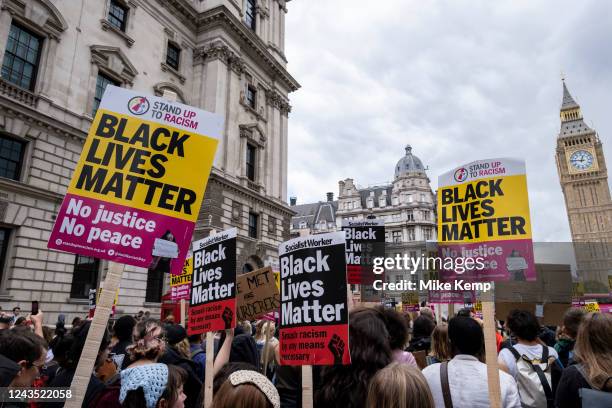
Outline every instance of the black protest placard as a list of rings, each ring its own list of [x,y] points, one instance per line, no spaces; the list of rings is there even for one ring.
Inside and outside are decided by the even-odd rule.
[[[193,273],[190,300],[188,327],[189,335],[232,328],[236,326],[236,229],[232,228],[193,243]]]
[[[342,224],[342,229],[346,235],[346,259],[348,283],[353,284],[371,285],[375,279],[375,275],[373,272],[373,259],[376,257],[385,257],[385,229],[383,220],[373,219],[362,221],[354,221],[344,220]]]
[[[285,365],[321,365],[350,364],[348,328],[348,311],[345,248],[345,235],[342,231],[298,238],[282,243],[279,247],[281,287],[280,342],[280,364]]]

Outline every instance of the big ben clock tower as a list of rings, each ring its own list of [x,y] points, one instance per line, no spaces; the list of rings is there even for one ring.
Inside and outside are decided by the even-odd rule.
[[[560,111],[561,127],[557,140],[556,161],[561,186],[564,196],[572,239],[575,245],[578,268],[582,274],[587,292],[602,293],[608,290],[608,274],[612,272],[612,249],[612,201],[609,188],[607,171],[602,144],[596,132],[584,123],[580,107],[572,97],[563,80],[563,99]]]

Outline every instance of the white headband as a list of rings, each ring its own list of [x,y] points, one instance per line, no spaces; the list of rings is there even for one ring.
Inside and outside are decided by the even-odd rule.
[[[247,383],[255,385],[266,397],[273,406],[275,408],[280,408],[280,398],[277,390],[267,377],[255,371],[249,370],[238,370],[230,375],[229,378],[230,383],[234,386]]]

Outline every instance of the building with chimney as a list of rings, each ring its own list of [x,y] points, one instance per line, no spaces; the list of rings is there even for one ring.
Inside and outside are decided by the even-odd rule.
[[[296,213],[291,217],[290,233],[292,238],[308,235],[335,231],[339,230],[336,223],[336,214],[338,202],[334,200],[334,193],[329,191],[326,195],[326,200],[313,203],[302,204],[298,205],[296,197],[290,197],[290,203],[291,209]]]
[[[5,311],[19,305],[25,312],[36,299],[51,323],[61,311],[69,319],[86,314],[88,290],[101,286],[108,263],[97,259],[48,250],[46,243],[96,109],[108,83],[160,96],[166,91],[175,94],[178,101],[223,115],[225,124],[194,236],[195,240],[205,236],[212,229],[238,228],[238,270],[252,270],[276,259],[278,244],[289,238],[289,223],[292,213],[286,201],[289,94],[300,86],[286,69],[284,24],[288,0],[99,0],[1,0],[0,7],[0,305]],[[146,308],[157,314],[166,283],[164,274],[126,266],[121,285],[116,311],[131,314]]]

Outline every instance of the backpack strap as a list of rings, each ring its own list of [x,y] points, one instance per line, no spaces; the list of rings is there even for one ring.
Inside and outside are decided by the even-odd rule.
[[[547,401],[547,407],[552,408],[554,405],[554,398],[551,387],[546,378],[542,369],[538,364],[534,365],[531,363],[529,363],[537,374],[540,381],[543,387],[544,391]]]
[[[440,368],[440,373],[441,387],[444,400],[444,404],[445,408],[453,408],[452,398],[451,396],[449,383],[448,372],[448,362],[446,361],[441,363]]]
[[[516,361],[518,361],[521,357],[521,356],[518,352],[513,345],[510,345],[510,346],[506,348],[512,353]]]
[[[549,350],[548,346],[544,346],[543,344],[542,358],[541,361],[546,363],[548,366]]]
[[[547,408],[554,408],[554,396],[551,387],[546,378],[544,372],[539,364],[534,364],[528,359],[524,358],[523,360],[527,362],[530,366],[536,373],[543,387],[543,388],[547,402]],[[542,356],[541,360],[546,362],[548,368],[548,359],[549,351],[547,346],[543,346]]]

